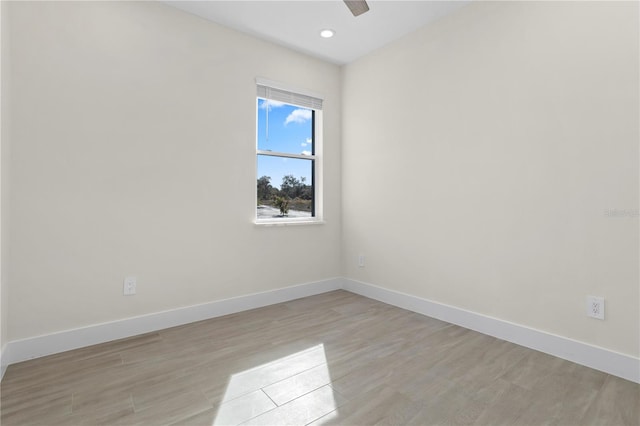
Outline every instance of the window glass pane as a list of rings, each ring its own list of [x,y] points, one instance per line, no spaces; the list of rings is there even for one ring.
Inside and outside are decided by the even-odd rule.
[[[262,219],[278,217],[283,217],[283,211],[287,211],[285,217],[311,217],[313,213],[313,201],[314,193],[312,181],[313,160],[299,159],[258,155],[257,162],[257,197],[258,201],[257,218]],[[282,212],[280,207],[284,207]]]
[[[258,133],[257,138],[258,150],[272,151],[293,154],[312,155],[313,151],[312,140],[312,110],[283,103],[278,101],[268,100],[258,98]]]

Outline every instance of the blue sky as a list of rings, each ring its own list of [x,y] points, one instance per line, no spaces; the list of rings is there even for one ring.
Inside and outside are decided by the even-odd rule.
[[[312,151],[312,129],[311,110],[271,100],[258,99],[258,120],[257,139],[258,149],[295,154],[311,155]],[[311,161],[307,160],[264,156],[258,156],[258,170],[257,177],[270,176],[272,186],[280,188],[283,176],[291,174],[298,178],[305,177],[307,184],[311,184]]]

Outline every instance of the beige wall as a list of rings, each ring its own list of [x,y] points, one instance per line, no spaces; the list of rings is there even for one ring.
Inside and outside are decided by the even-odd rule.
[[[158,3],[54,3],[10,4],[11,63],[7,73],[3,45],[2,234],[2,283],[6,286],[8,246],[11,250],[11,309],[7,318],[7,288],[2,291],[3,342],[342,275],[636,356],[639,344],[638,217],[606,217],[607,208],[635,214],[638,208],[638,4],[477,2],[429,27],[369,55],[342,69],[240,34]],[[252,224],[254,208],[255,83],[257,75],[325,94],[325,225],[262,229]],[[603,295],[608,302],[605,322],[585,318],[585,295]],[[128,274],[138,276],[138,295],[122,297],[122,279]],[[366,268],[356,268],[357,253],[366,254]],[[11,72],[11,99],[4,89]],[[11,215],[11,235],[6,225]]]
[[[455,14],[348,65],[343,73],[343,251],[345,276],[635,356],[639,354],[639,165],[638,3],[588,2],[484,2],[471,4]],[[586,294],[606,297],[606,321],[586,318]],[[606,217],[606,209],[617,209],[628,217]],[[356,266],[358,252],[366,255],[365,269]]]
[[[10,165],[9,158],[9,137],[9,92],[9,55],[3,54],[7,51],[9,38],[9,26],[8,15],[5,11],[8,2],[0,2],[0,43],[2,54],[0,61],[0,150],[0,190],[1,194],[0,201],[0,350],[4,349],[7,342],[8,321],[8,282],[9,260],[8,240],[9,208],[9,187],[8,182]]]
[[[9,340],[17,339],[334,277],[340,275],[340,127],[340,68],[227,29],[156,2],[53,2],[11,4],[12,138],[11,302]],[[285,82],[325,95],[325,225],[262,229],[253,224],[255,205],[255,77]],[[122,280],[127,275],[138,276],[138,295],[122,297]]]

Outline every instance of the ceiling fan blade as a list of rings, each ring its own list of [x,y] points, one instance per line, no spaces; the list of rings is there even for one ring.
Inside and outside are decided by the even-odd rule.
[[[365,0],[343,0],[354,16],[358,16],[368,11],[369,11],[369,7]]]

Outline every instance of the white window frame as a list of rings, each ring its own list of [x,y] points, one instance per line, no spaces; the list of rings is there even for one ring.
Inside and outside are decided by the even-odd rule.
[[[286,84],[256,77],[257,93],[255,106],[256,110],[256,136],[255,140],[256,146],[255,163],[254,167],[256,175],[254,182],[258,180],[257,160],[260,155],[310,160],[313,168],[314,210],[314,216],[297,218],[290,217],[276,218],[257,218],[257,207],[254,212],[255,224],[260,225],[274,226],[316,224],[324,224],[323,207],[323,112],[322,108],[323,97],[316,93],[303,89],[296,88]],[[313,110],[314,119],[313,124],[313,155],[295,154],[258,150],[258,118],[257,99],[269,99],[281,101],[291,105],[303,107]],[[254,184],[254,206],[257,206],[257,192]]]

